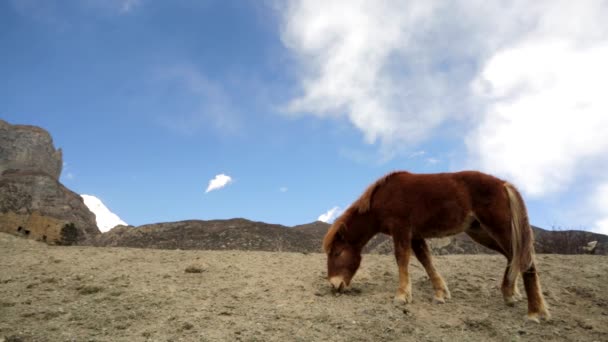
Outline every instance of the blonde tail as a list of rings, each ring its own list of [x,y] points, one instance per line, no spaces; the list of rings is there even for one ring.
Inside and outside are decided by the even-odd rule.
[[[513,282],[521,272],[528,270],[531,266],[534,260],[534,245],[533,233],[529,223],[527,211],[525,204],[520,194],[513,185],[506,183],[504,185],[509,199],[509,203],[511,214],[511,247],[512,257],[508,275],[509,281]]]

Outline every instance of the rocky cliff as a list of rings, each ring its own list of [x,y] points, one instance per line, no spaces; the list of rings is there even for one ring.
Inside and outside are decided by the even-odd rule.
[[[0,174],[7,170],[33,171],[45,173],[55,180],[58,180],[62,169],[62,150],[54,148],[52,138],[48,132],[38,127],[25,125],[12,125],[0,119]]]
[[[85,205],[81,197],[64,186],[59,181],[62,165],[62,153],[60,149],[55,149],[51,136],[47,131],[34,126],[12,125],[0,119],[0,231],[22,236],[51,243],[70,244],[89,238],[100,233],[96,225],[95,216]]]

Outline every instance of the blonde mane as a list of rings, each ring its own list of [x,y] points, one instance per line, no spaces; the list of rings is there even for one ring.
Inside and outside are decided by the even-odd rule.
[[[353,214],[362,214],[368,212],[371,208],[371,203],[374,192],[382,185],[386,182],[388,178],[400,171],[396,171],[390,173],[379,179],[369,186],[359,198],[354,202],[351,205],[340,217],[336,219],[326,234],[323,241],[323,250],[328,254],[330,250],[336,235],[341,231],[347,229],[346,222]]]

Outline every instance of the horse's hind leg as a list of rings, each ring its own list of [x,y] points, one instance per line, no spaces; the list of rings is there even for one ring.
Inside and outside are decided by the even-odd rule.
[[[412,248],[417,258],[425,269],[432,283],[435,292],[433,302],[438,303],[445,303],[445,299],[450,299],[451,297],[450,292],[445,282],[432,263],[432,254],[425,240],[423,239],[412,240]]]
[[[522,275],[525,288],[528,299],[528,319],[539,323],[539,318],[549,319],[550,315],[547,309],[541,290],[538,274],[537,274],[534,262],[531,265],[527,270],[524,271]]]
[[[518,289],[517,284],[519,276],[520,275],[516,275],[513,281],[509,281],[509,277],[508,277],[510,270],[510,262],[508,259],[508,263],[504,273],[503,278],[501,289],[503,296],[505,304],[509,306],[514,306],[516,302],[522,299],[522,296]]]
[[[474,241],[488,248],[503,254],[507,259],[507,266],[504,273],[501,289],[505,303],[509,306],[513,306],[518,299],[519,301],[522,297],[517,288],[517,277],[511,282],[508,276],[510,269],[510,263],[512,258],[510,254],[487,232],[477,223],[465,231]]]

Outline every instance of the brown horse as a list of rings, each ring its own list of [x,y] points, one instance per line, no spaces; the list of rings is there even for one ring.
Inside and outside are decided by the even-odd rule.
[[[543,296],[534,261],[533,233],[528,220],[527,211],[520,193],[510,184],[493,176],[473,171],[453,173],[429,174],[414,174],[407,172],[393,172],[381,178],[371,185],[332,225],[324,238],[323,247],[328,256],[328,279],[334,288],[339,290],[348,287],[360,264],[362,247],[378,232],[393,236],[395,255],[399,271],[399,285],[395,300],[404,303],[411,302],[412,298],[408,266],[412,250],[427,272],[434,289],[434,301],[441,304],[451,297],[448,287],[433,265],[431,253],[424,239],[447,236],[465,232],[475,241],[504,255],[508,261],[502,283],[501,290],[506,304],[512,306],[520,297],[516,284],[518,276],[522,275],[528,302],[528,318],[538,322],[540,318],[550,318]]]

